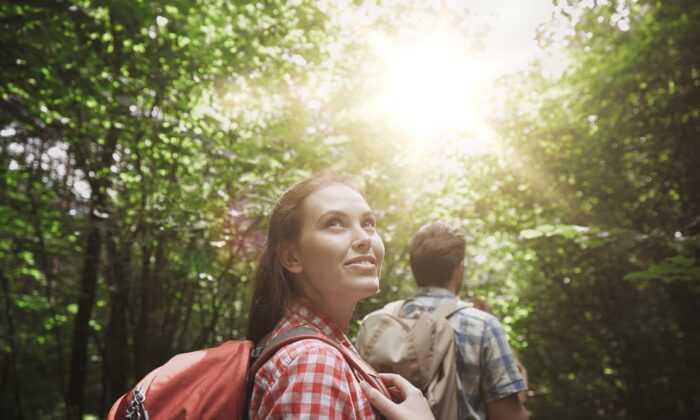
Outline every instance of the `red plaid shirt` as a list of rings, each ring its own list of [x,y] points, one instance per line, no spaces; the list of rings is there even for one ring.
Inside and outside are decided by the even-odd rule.
[[[314,339],[306,339],[289,344],[278,351],[257,371],[249,412],[249,419],[284,418],[375,419],[375,414],[369,402],[362,391],[358,379],[340,351],[327,343]],[[269,338],[301,325],[316,329],[357,354],[356,350],[336,325],[311,305],[296,301],[289,307]]]

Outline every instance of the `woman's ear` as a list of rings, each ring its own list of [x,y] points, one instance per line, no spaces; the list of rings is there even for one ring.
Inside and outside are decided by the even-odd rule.
[[[297,255],[297,253],[292,244],[287,242],[280,244],[277,248],[277,254],[280,262],[290,273],[297,274],[303,272],[303,267],[300,260]]]

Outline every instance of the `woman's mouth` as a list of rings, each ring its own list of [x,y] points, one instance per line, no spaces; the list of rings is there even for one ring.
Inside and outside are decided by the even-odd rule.
[[[362,256],[356,257],[347,261],[344,265],[345,267],[360,270],[374,270],[376,266],[376,258],[370,255],[366,255]]]

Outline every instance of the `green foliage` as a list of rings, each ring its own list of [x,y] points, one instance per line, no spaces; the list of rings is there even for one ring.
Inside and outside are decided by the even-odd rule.
[[[660,263],[650,266],[648,270],[639,272],[629,273],[624,278],[628,280],[651,280],[649,279],[661,280],[665,282],[673,282],[681,280],[692,281],[697,281],[700,277],[700,267],[696,259],[692,257],[683,255],[677,255],[668,258]]]
[[[557,46],[570,54],[572,64],[560,77],[547,79],[535,71],[508,82],[508,102],[499,124],[517,173],[525,185],[522,201],[530,199],[528,191],[534,192],[539,214],[520,232],[521,252],[533,257],[512,266],[520,284],[519,304],[528,307],[528,316],[514,320],[513,329],[529,343],[520,353],[529,371],[535,396],[529,405],[538,418],[632,418],[695,417],[700,410],[693,373],[699,357],[692,319],[698,315],[697,214],[700,209],[697,137],[700,129],[697,112],[698,58],[691,46],[698,37],[697,27],[689,23],[700,11],[693,2],[618,2],[590,7],[561,3],[561,18],[575,29],[573,36],[558,39],[544,28],[541,41],[548,49]],[[530,204],[518,207],[518,212],[528,211]]]

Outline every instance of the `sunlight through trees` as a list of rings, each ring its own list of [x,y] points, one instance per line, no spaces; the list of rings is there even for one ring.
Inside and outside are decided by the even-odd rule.
[[[358,304],[355,319],[414,289],[405,251],[412,233],[425,222],[440,219],[458,223],[468,234],[465,299],[477,297],[490,302],[529,372],[531,392],[528,408],[534,419],[617,419],[696,418],[700,413],[699,366],[700,264],[700,3],[688,0],[565,1],[532,3],[530,10],[519,2],[281,1],[276,2],[83,0],[0,4],[3,64],[0,73],[0,275],[2,290],[1,411],[8,418],[100,418],[134,380],[177,353],[243,337],[253,274],[271,206],[284,186],[317,171],[329,170],[353,176],[374,208],[387,250],[379,294]]]

